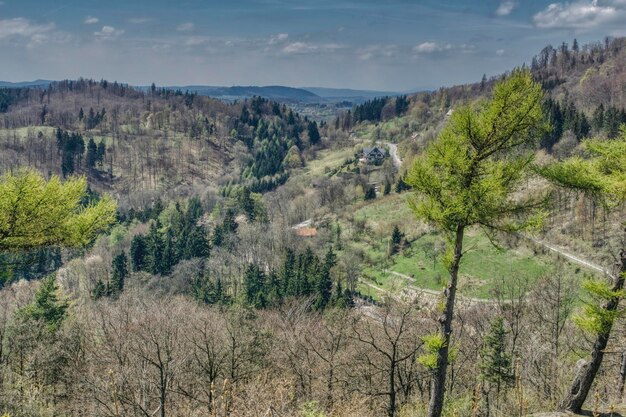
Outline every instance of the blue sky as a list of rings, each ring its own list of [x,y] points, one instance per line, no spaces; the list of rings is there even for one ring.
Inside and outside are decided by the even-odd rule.
[[[575,0],[567,2],[536,0],[460,0],[456,1],[412,0],[232,0],[228,1],[198,0],[0,0],[0,80],[19,81],[39,78],[54,79],[85,77],[145,85],[155,82],[159,85],[266,85],[315,86],[402,91],[412,89],[426,89],[479,80],[483,73],[494,75],[528,61],[547,44],[557,45],[577,38],[581,44],[601,40],[606,36],[626,36],[626,0]]]

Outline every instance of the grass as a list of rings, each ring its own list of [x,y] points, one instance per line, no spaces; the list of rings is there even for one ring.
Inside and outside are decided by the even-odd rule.
[[[400,195],[393,193],[391,195],[380,197],[373,201],[358,203],[353,211],[355,219],[366,221],[367,230],[348,244],[354,249],[362,251],[367,259],[363,277],[371,279],[374,284],[386,290],[395,291],[411,283],[417,287],[434,290],[441,290],[447,283],[449,274],[442,260],[444,241],[441,235],[436,233],[425,233],[426,227],[416,220],[406,202],[409,193]],[[466,234],[464,244],[464,254],[460,268],[459,291],[468,296],[482,298],[490,298],[497,285],[505,278],[509,278],[515,275],[527,278],[531,283],[555,271],[555,258],[548,255],[536,256],[532,250],[522,245],[512,249],[497,249],[484,234],[472,230]],[[391,231],[396,223],[405,234],[411,245],[401,253],[388,258],[387,254]],[[395,272],[412,277],[411,281],[397,276],[387,271]],[[568,272],[575,273],[576,266],[567,264]]]
[[[316,159],[308,162],[306,167],[303,171],[311,176],[320,176],[324,175],[326,170],[335,168],[341,166],[345,160],[350,159],[354,156],[354,149],[349,147],[336,150],[326,149],[319,152]]]

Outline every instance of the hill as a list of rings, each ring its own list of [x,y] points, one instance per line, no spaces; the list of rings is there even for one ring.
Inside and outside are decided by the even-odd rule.
[[[191,193],[191,189],[245,183],[255,191],[270,189],[286,178],[288,167],[283,161],[293,146],[292,156],[308,148],[310,132],[317,131],[317,125],[304,119],[287,107],[260,97],[235,103],[229,103],[191,93],[162,89],[145,92],[121,84],[86,80],[53,82],[45,89],[22,88],[0,90],[0,172],[26,166],[33,167],[46,174],[55,173],[62,175],[76,173],[87,174],[94,189],[111,191],[124,201],[133,200],[141,206],[147,201],[165,193],[175,195]],[[95,165],[90,155],[90,146],[102,149]]]

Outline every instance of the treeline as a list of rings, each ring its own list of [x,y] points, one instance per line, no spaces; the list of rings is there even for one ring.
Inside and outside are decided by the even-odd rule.
[[[548,98],[544,104],[544,109],[546,113],[546,117],[549,121],[551,125],[551,130],[545,133],[541,140],[541,146],[548,150],[552,150],[553,146],[560,141],[564,134],[568,131],[572,133],[577,141],[579,141],[592,135],[605,137],[609,139],[615,139],[619,134],[619,130],[621,125],[626,123],[626,111],[612,106],[605,107],[603,104],[597,107],[590,118],[582,111],[580,111],[572,101],[560,103],[554,99]]]
[[[389,97],[376,98],[365,102],[359,105],[353,107],[352,111],[348,113],[351,123],[358,123],[366,121],[373,122],[379,122],[385,119],[402,116],[408,110],[410,102],[406,95],[393,98]]]
[[[102,140],[96,145],[94,139],[90,138],[86,147],[83,136],[79,133],[71,133],[57,128],[56,135],[57,152],[61,155],[61,172],[64,177],[73,174],[83,167],[83,160],[85,168],[92,169],[96,167],[96,164],[101,167],[103,166],[106,150],[106,146]]]
[[[5,113],[13,103],[19,100],[27,94],[27,90],[20,88],[0,88],[0,113]]]
[[[244,142],[252,157],[248,161],[241,174],[241,178],[254,192],[261,192],[268,191],[285,182],[287,178],[285,172],[287,168],[293,168],[303,164],[300,155],[301,150],[320,143],[321,139],[317,123],[302,117],[287,107],[260,97],[253,97],[249,102],[245,102],[242,108],[240,118],[236,121],[231,135]],[[264,114],[272,114],[271,118],[263,118]]]

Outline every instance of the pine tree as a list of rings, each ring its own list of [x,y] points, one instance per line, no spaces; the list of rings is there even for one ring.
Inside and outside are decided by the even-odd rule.
[[[66,302],[60,301],[57,294],[58,290],[54,275],[50,275],[41,281],[39,288],[35,294],[34,301],[16,312],[17,317],[24,320],[31,320],[43,322],[49,331],[54,332],[59,329],[65,317],[68,306]]]
[[[597,140],[586,140],[581,144],[589,156],[588,160],[577,157],[542,167],[538,169],[540,173],[560,187],[586,193],[609,211],[620,207],[626,200],[626,128],[622,128],[620,138],[611,141]],[[620,252],[616,257],[618,261],[618,272],[609,282],[600,280],[587,280],[583,287],[593,300],[586,302],[582,315],[576,318],[578,324],[595,338],[591,353],[591,359],[580,368],[560,405],[561,410],[579,413],[590,391],[596,376],[601,366],[615,320],[619,317],[619,303],[626,295],[624,288],[626,277],[626,247],[622,247]]]
[[[250,264],[246,270],[244,277],[245,299],[246,304],[256,308],[262,308],[266,307],[267,298],[265,292],[265,274],[256,264]]]
[[[364,196],[364,200],[372,200],[376,198],[376,192],[374,187],[372,186],[367,186],[365,192]]]
[[[107,295],[107,291],[108,291],[105,285],[102,281],[103,280],[98,280],[92,292],[92,296],[94,300],[97,300]]]
[[[514,380],[514,376],[512,368],[512,360],[506,349],[506,332],[504,326],[504,321],[502,317],[498,315],[491,323],[489,333],[485,336],[480,354],[481,354],[481,378],[488,383],[495,384],[496,388],[496,398],[500,397],[501,387],[510,385]]]
[[[320,142],[320,135],[318,129],[317,123],[314,121],[309,121],[307,128],[308,131],[309,141],[311,145],[314,145]]]
[[[109,290],[110,290],[111,294],[118,294],[122,292],[124,287],[125,281],[128,275],[128,260],[126,254],[123,252],[114,257],[112,262],[111,283]]]
[[[157,221],[151,224],[149,233],[146,238],[146,258],[145,263],[146,267],[146,271],[152,274],[158,274],[161,272],[163,265],[163,249],[164,241],[161,233],[159,230],[161,224]]]
[[[88,142],[87,149],[86,160],[86,164],[88,168],[94,168],[96,163],[98,159],[98,151],[97,146],[93,138],[90,138]]]
[[[533,214],[531,208],[536,207],[539,201],[517,201],[512,197],[523,183],[524,175],[532,163],[532,154],[521,152],[544,127],[543,93],[539,84],[535,83],[528,70],[517,70],[495,86],[491,100],[477,109],[469,106],[456,109],[445,128],[412,167],[409,181],[415,192],[410,204],[417,217],[432,224],[444,232],[448,238],[449,246],[448,268],[450,276],[442,307],[438,333],[430,337],[428,363],[433,372],[428,417],[441,417],[443,408],[457,285],[466,229],[477,224],[487,228],[513,231],[537,224],[540,218],[531,216],[523,217],[524,213]],[[510,153],[506,158],[500,156]]]
[[[130,252],[131,266],[134,272],[140,271],[146,269],[147,245],[145,236],[141,235],[135,235],[131,242]]]
[[[395,225],[392,234],[391,238],[390,253],[392,255],[397,253],[401,247],[402,241],[404,237],[403,233],[402,233],[397,225]]]
[[[227,233],[235,233],[238,227],[238,225],[235,219],[235,213],[233,209],[228,209],[226,212],[223,222],[223,231]]]

